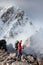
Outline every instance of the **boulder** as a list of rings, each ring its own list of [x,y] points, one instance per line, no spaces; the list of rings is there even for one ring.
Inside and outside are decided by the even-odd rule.
[[[39,65],[43,65],[43,60],[42,59],[38,59],[38,61]]]
[[[29,54],[25,56],[24,57],[26,61],[27,59],[27,62],[31,63],[35,63],[33,62],[37,60],[36,59],[33,55]]]
[[[16,53],[10,53],[9,57],[10,56],[11,57],[15,57],[16,55]]]
[[[0,49],[5,49],[3,50],[7,51],[6,42],[7,41],[3,39],[1,40],[0,41]]]
[[[39,55],[38,61],[39,65],[43,65],[43,53]]]

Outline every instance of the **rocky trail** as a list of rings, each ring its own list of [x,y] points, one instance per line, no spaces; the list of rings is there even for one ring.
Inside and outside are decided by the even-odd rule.
[[[31,55],[22,55],[21,60],[22,61],[18,60],[17,56],[16,58],[16,53],[9,53],[4,51],[6,50],[0,50],[0,65],[39,65],[37,60]]]

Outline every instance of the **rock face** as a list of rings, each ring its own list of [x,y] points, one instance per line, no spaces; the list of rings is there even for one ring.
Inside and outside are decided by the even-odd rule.
[[[0,50],[0,62],[3,62],[9,55],[10,54],[4,51],[6,50]]]
[[[2,21],[5,23],[10,19],[8,18],[12,18],[11,17],[14,13],[14,8],[12,6],[11,8],[7,8],[9,9],[4,13],[3,14],[1,17]]]
[[[40,54],[38,60],[39,65],[43,65],[43,54]]]
[[[39,65],[43,65],[43,60],[39,59],[38,60]]]

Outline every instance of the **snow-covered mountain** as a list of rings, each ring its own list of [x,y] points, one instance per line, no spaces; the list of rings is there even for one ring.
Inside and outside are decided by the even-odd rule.
[[[38,40],[39,36],[37,36],[42,34],[39,34],[38,30],[39,31],[38,29],[37,31],[37,29],[31,21],[26,15],[24,11],[20,9],[13,7],[15,6],[11,6],[7,8],[2,8],[0,11],[0,39],[4,39],[3,38],[7,41],[7,45],[11,45],[10,46],[12,45],[14,48],[16,40],[18,40],[22,39],[23,41],[23,43],[27,48],[25,48],[28,53],[27,49],[28,48],[30,48],[30,46],[33,50],[35,48],[36,49],[37,48],[38,50],[39,40],[41,41],[39,38]],[[34,35],[35,35],[35,36],[34,37]],[[42,47],[43,47],[43,46],[42,45]],[[40,47],[39,46],[39,48],[40,48]]]
[[[11,22],[15,16],[14,8],[12,7],[8,8],[7,10],[7,8],[3,8],[1,12],[0,10],[1,15],[0,16],[0,37],[2,37],[6,34],[9,29],[7,28],[11,27],[9,28],[13,27],[10,25],[14,23],[12,22]],[[7,30],[7,31],[6,32],[6,30]]]

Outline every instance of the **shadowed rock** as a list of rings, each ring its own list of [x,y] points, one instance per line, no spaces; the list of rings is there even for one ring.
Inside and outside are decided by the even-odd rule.
[[[7,51],[6,42],[7,41],[3,39],[1,40],[0,41],[0,49],[5,49],[3,50]]]

